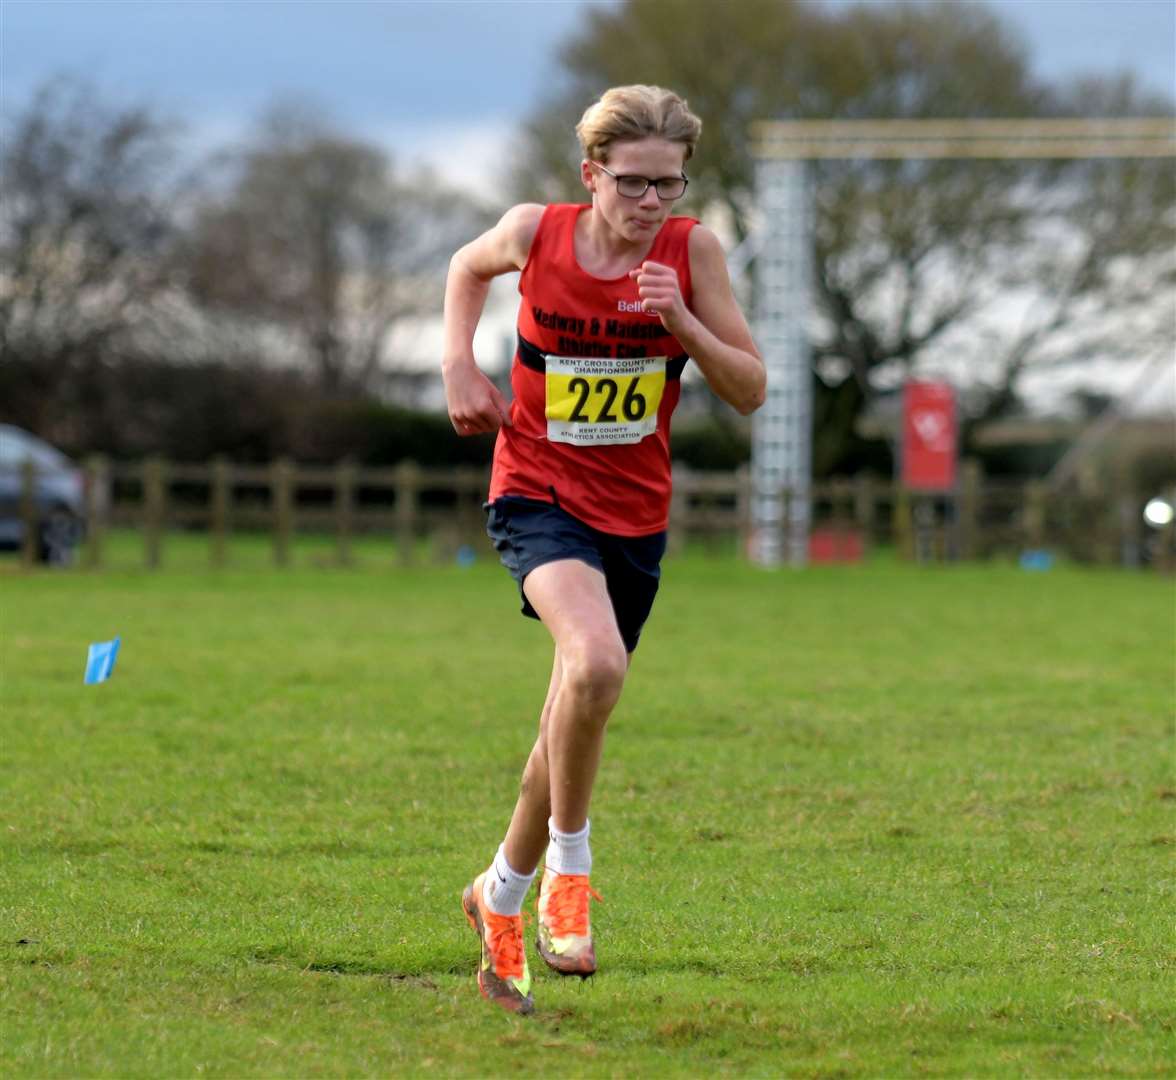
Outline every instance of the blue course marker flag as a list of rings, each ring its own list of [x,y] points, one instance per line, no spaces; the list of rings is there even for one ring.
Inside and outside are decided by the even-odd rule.
[[[89,646],[87,662],[84,679],[84,684],[97,684],[106,681],[112,673],[121,643],[121,637],[116,637],[113,641],[94,643]]]

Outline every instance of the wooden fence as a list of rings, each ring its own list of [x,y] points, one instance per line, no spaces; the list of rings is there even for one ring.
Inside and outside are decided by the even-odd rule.
[[[140,530],[146,567],[162,565],[167,532],[175,528],[207,532],[210,564],[221,567],[230,561],[229,538],[234,531],[266,532],[271,538],[274,564],[288,565],[296,532],[334,536],[334,560],[343,565],[352,562],[352,539],[361,534],[381,534],[394,541],[395,559],[405,566],[419,558],[426,539],[436,559],[448,562],[463,543],[485,548],[482,505],[489,481],[485,468],[422,468],[408,462],[387,468],[361,468],[347,462],[331,467],[304,467],[283,459],[268,465],[238,465],[222,459],[206,464],[176,464],[155,458],[139,463],[111,463],[95,457],[86,464],[88,529],[80,563],[92,569],[104,565],[104,537],[110,527]],[[1144,500],[1124,491],[1111,493],[1090,483],[1058,494],[1040,482],[1010,483],[983,478],[975,462],[964,462],[956,495],[931,497],[913,494],[893,482],[865,476],[817,483],[812,490],[815,555],[846,559],[871,546],[892,545],[902,557],[922,561],[1018,556],[1028,550],[1051,550],[1082,562],[1134,565],[1147,561],[1172,569],[1172,527],[1161,534],[1145,533],[1140,512]],[[706,473],[675,468],[670,528],[671,551],[690,540],[728,551],[747,552],[750,533],[750,472]],[[22,508],[26,521],[36,523],[35,473],[26,467]],[[25,530],[24,561],[36,560],[36,525]]]

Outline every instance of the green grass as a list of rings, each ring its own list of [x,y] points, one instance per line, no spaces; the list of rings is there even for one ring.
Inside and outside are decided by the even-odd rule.
[[[267,569],[263,556],[219,574],[203,567],[204,547],[189,539],[168,549],[168,571],[0,575],[3,655],[0,737],[0,1074],[27,1076],[460,1075],[1176,1075],[1173,716],[1175,619],[1172,582],[1153,575],[1063,569],[1035,576],[1004,567],[911,568],[889,565],[766,574],[722,560],[674,559],[610,731],[593,810],[599,976],[582,985],[535,970],[537,1016],[513,1019],[482,1002],[472,981],[477,945],[458,909],[460,889],[490,858],[507,821],[549,671],[549,642],[542,627],[517,615],[513,585],[497,565],[397,570],[379,547],[356,569]],[[81,685],[86,644],[118,633],[124,645],[112,682]]]

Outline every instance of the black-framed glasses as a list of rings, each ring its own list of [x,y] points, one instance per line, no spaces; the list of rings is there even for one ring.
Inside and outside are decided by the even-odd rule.
[[[654,187],[658,198],[663,201],[673,201],[680,198],[684,195],[688,182],[686,176],[667,177],[652,179],[637,175],[618,175],[597,162],[592,162],[593,165],[611,177],[616,181],[618,194],[627,198],[638,199],[644,196],[650,186]]]

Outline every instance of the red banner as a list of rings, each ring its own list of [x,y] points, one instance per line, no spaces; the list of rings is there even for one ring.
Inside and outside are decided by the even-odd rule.
[[[907,488],[922,492],[949,491],[955,488],[957,457],[957,422],[954,393],[950,384],[939,382],[923,382],[911,381],[904,386],[902,458],[902,481]]]

